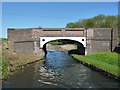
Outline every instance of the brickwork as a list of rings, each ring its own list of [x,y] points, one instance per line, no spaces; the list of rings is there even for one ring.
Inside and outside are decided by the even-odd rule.
[[[22,28],[14,29],[16,28],[11,28],[9,29],[8,30],[8,40],[9,50],[12,50],[10,51],[15,52],[21,54],[33,54],[40,53],[41,49],[40,48],[40,42],[39,38],[42,37],[60,37],[86,37],[87,39],[86,41],[87,45],[86,50],[88,55],[89,54],[97,52],[109,52],[114,50],[114,49],[117,45],[117,36],[118,36],[117,30],[113,30],[110,28],[90,28],[86,30],[87,29],[81,28]]]
[[[114,50],[117,45],[117,30],[113,30],[113,32],[111,28],[94,28],[92,29],[88,29],[87,32],[87,53],[89,54],[97,52],[109,52]]]
[[[34,48],[34,43],[32,42],[22,42],[20,43],[14,43],[14,48],[15,50],[14,51],[19,54],[25,54],[30,55],[28,54],[33,54]]]

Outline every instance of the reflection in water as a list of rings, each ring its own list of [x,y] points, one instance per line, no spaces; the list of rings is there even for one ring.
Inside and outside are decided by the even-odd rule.
[[[56,88],[60,87],[67,88],[117,88],[118,86],[118,82],[112,79],[107,78],[109,77],[104,76],[97,72],[88,68],[81,64],[77,62],[73,59],[67,54],[65,52],[57,51],[48,51],[48,52],[47,56],[43,62],[37,62],[26,67],[21,71],[18,71],[13,74],[10,78],[3,83],[3,87],[6,88],[10,87],[9,88],[16,87],[18,88],[23,87],[27,87],[44,88]]]

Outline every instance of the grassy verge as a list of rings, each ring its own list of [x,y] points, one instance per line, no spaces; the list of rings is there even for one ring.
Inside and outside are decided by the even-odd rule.
[[[93,66],[102,70],[109,73],[114,75],[118,77],[120,77],[120,73],[118,73],[120,68],[120,63],[117,62],[120,62],[118,58],[118,54],[117,53],[107,52],[100,52],[102,53],[97,53],[86,56],[82,56],[74,54],[71,54],[72,57],[78,60]]]

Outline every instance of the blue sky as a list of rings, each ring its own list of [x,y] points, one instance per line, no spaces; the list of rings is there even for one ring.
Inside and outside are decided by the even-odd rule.
[[[95,16],[99,14],[112,15],[118,15],[118,3],[116,2],[73,2],[75,3],[71,2],[35,2],[3,2],[2,5],[2,37],[7,37],[7,28],[36,28],[40,26],[44,28],[64,28],[68,22],[73,22],[77,21],[81,19],[94,17]]]

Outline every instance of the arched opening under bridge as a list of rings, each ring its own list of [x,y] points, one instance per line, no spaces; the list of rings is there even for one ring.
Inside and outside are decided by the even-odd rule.
[[[86,37],[41,37],[40,40],[40,47],[44,50],[45,54],[46,57],[47,53],[47,49],[46,46],[47,44],[56,40],[58,40],[66,43],[63,44],[73,44],[77,46],[77,48],[73,50],[68,51],[68,53],[73,54],[87,55],[86,54],[86,49],[85,51],[86,45]]]

